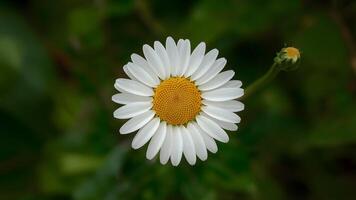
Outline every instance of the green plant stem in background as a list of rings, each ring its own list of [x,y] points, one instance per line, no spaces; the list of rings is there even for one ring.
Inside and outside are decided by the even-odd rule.
[[[244,96],[240,99],[242,100],[246,99],[252,95],[254,93],[261,89],[266,85],[272,80],[276,77],[276,75],[282,70],[276,66],[278,66],[279,65],[275,62],[270,68],[264,75],[249,86],[246,88]]]

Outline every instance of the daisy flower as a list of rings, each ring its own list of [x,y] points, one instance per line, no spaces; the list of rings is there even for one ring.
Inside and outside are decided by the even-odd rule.
[[[217,58],[219,50],[213,49],[206,53],[206,46],[203,41],[191,52],[190,41],[181,39],[177,43],[169,36],[164,47],[159,41],[154,42],[153,48],[145,44],[143,48],[144,58],[137,54],[131,54],[131,61],[122,68],[130,79],[118,78],[113,86],[120,92],[112,97],[113,102],[125,105],[114,111],[114,117],[120,119],[129,119],[120,129],[120,134],[127,134],[138,131],[132,140],[132,148],[137,149],[149,142],[146,154],[147,159],[152,159],[159,153],[160,162],[165,165],[170,159],[173,166],[178,166],[183,156],[190,165],[195,165],[197,156],[202,161],[207,159],[209,151],[213,153],[217,153],[217,145],[215,140],[225,143],[229,141],[229,137],[225,131],[237,131],[236,123],[240,123],[240,117],[234,113],[244,110],[244,105],[236,99],[243,95],[244,91],[241,87],[242,83],[238,80],[231,80],[235,73],[231,70],[221,72],[227,62],[225,58]]]

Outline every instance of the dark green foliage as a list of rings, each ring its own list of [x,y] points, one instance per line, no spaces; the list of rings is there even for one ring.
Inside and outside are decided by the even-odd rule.
[[[52,1],[33,0],[23,1],[0,2],[0,199],[66,199],[85,200],[108,199],[272,199],[355,199],[356,191],[356,67],[351,64],[351,56],[356,57],[356,3],[352,1],[248,0],[151,1],[145,0],[98,0],[94,1],[74,0]],[[297,71],[281,72],[272,83],[245,101],[246,110],[241,113],[242,121],[238,131],[229,133],[231,142],[219,145],[218,154],[209,154],[208,160],[191,167],[184,160],[179,167],[161,166],[158,161],[148,161],[145,157],[146,147],[136,151],[129,148],[133,135],[119,135],[118,130],[124,122],[113,118],[112,113],[118,106],[111,101],[111,96],[116,93],[113,86],[115,78],[125,76],[121,67],[129,61],[131,53],[141,53],[142,44],[152,44],[156,40],[162,41],[168,36],[189,38],[194,46],[201,41],[207,42],[208,49],[219,48],[221,57],[228,59],[227,68],[236,70],[236,79],[242,80],[245,88],[265,73],[279,50],[286,45],[300,48],[302,60]]]

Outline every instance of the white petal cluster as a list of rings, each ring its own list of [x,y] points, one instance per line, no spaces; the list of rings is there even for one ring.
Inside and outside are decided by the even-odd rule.
[[[203,41],[191,52],[190,40],[179,39],[177,43],[169,36],[164,47],[159,41],[154,42],[153,48],[147,44],[143,46],[144,58],[136,54],[132,54],[130,62],[122,68],[130,79],[117,78],[114,86],[120,92],[112,97],[113,102],[123,105],[114,112],[114,117],[120,119],[129,119],[120,129],[120,134],[128,134],[137,131],[132,143],[132,148],[137,149],[148,143],[146,155],[147,159],[152,159],[159,153],[160,162],[165,165],[170,159],[173,166],[177,166],[180,162],[183,155],[189,164],[195,165],[197,156],[200,160],[206,160],[209,152],[216,153],[218,149],[215,140],[225,143],[229,141],[229,137],[225,130],[234,131],[238,128],[236,124],[240,122],[240,117],[234,113],[244,110],[244,104],[236,100],[244,94],[241,81],[231,80],[235,73],[231,70],[221,72],[226,64],[226,58],[218,58],[218,49],[213,49],[206,53],[206,46]],[[202,102],[201,111],[194,120],[185,125],[172,125],[160,119],[152,108],[153,102],[154,89],[164,80],[171,77],[185,77],[193,81],[201,93]]]

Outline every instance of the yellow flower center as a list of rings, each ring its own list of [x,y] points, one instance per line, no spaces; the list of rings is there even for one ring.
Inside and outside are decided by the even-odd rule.
[[[285,51],[288,57],[293,58],[298,58],[300,57],[300,53],[298,49],[293,47],[289,47],[285,48]]]
[[[185,124],[191,120],[193,120],[200,111],[201,107],[201,94],[195,84],[188,79],[179,77],[173,77],[163,81],[155,90],[155,93],[153,97],[153,109],[159,117],[160,119],[165,121],[170,124],[175,125],[180,125]]]

